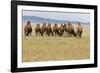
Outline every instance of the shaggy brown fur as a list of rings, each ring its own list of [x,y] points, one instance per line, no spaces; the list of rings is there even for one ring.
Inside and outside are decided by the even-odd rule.
[[[77,36],[81,38],[82,32],[82,27],[78,21],[77,30]]]
[[[51,25],[52,24],[48,24],[47,28],[46,32],[47,30],[47,34],[48,36],[52,35],[53,37],[53,31]]]
[[[64,24],[64,35],[67,36],[68,36],[68,25]]]
[[[60,35],[59,34],[59,29],[57,24],[55,24],[53,28],[54,36]]]
[[[59,28],[59,36],[63,36],[64,31],[64,27],[62,23],[61,26]]]
[[[74,32],[74,28],[70,22],[69,22],[67,27],[68,29],[68,36],[72,36],[72,35],[76,37],[77,35],[75,31]]]
[[[35,28],[35,36],[40,36],[41,32],[40,24],[37,24]]]
[[[46,36],[46,29],[47,31],[46,23],[43,23],[43,26],[41,28],[41,36]]]
[[[25,36],[27,36],[31,35],[32,31],[32,27],[30,23],[30,21],[28,21],[24,28],[24,32]]]

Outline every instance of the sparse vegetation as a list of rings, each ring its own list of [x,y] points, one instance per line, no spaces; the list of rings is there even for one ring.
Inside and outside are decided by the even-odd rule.
[[[89,28],[84,27],[83,30],[82,36],[81,38],[75,37],[39,37],[29,36],[27,37],[23,36],[23,62],[40,61],[49,61],[53,60],[51,61],[60,60],[73,60],[84,59],[88,59],[90,56],[90,41],[89,32]],[[34,32],[33,30],[32,32]]]

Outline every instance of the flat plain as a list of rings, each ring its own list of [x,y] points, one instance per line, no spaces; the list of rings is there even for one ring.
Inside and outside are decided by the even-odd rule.
[[[23,50],[22,53],[23,54],[22,57],[23,62],[32,62],[47,61],[52,61],[67,60],[76,60],[89,59],[90,57],[90,36],[89,25],[87,26],[88,25],[83,25],[85,26],[81,26],[83,27],[83,31],[82,36],[81,38],[73,37],[35,37],[34,34],[34,27],[36,26],[32,26],[33,29],[32,36],[25,37],[23,34],[22,38],[23,36],[22,43],[22,47],[23,45],[22,50]],[[24,26],[23,27],[24,29]]]

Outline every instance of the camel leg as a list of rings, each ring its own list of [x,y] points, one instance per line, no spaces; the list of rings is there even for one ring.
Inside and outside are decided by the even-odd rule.
[[[55,38],[57,36],[57,32],[55,32]]]
[[[54,35],[55,37],[55,32],[53,33]]]
[[[32,36],[32,32],[30,32],[30,36]]]
[[[42,32],[41,34],[42,38],[44,36],[44,32]]]
[[[81,39],[81,31],[79,35],[80,37]]]
[[[53,37],[53,32],[51,32],[51,33]]]
[[[37,37],[37,32],[35,30],[35,37]]]
[[[68,37],[68,32],[66,32],[66,36]]]

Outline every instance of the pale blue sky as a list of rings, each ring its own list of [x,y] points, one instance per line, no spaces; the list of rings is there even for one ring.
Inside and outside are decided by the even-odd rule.
[[[74,21],[78,21],[88,23],[90,22],[90,14],[88,13],[78,13],[64,12],[54,12],[40,11],[25,11],[24,9],[23,14],[23,16],[34,16],[46,18],[59,20],[63,20]]]

